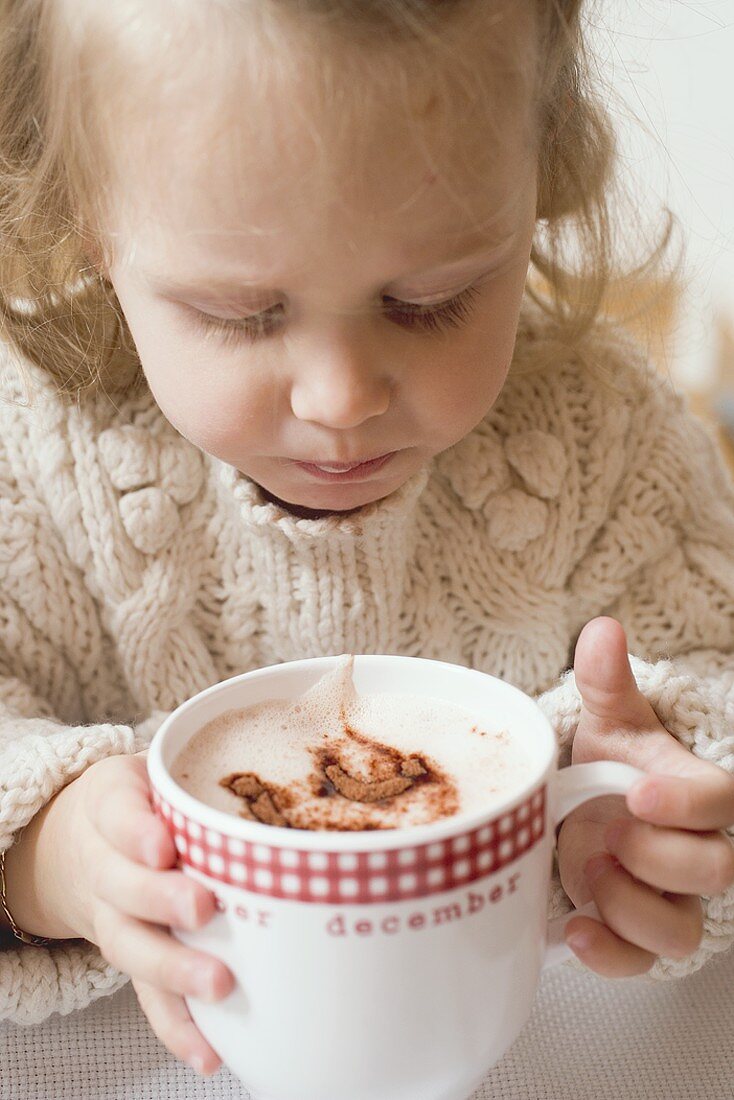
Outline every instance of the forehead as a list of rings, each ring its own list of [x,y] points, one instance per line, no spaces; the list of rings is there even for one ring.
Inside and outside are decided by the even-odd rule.
[[[532,28],[523,4],[514,3],[482,21],[483,38],[477,34],[476,21],[453,24],[437,52],[384,49],[380,55],[344,42],[313,42],[313,37],[286,25],[264,43],[252,37],[224,44],[202,64],[182,65],[173,48],[161,59],[155,112],[142,116],[134,101],[121,105],[119,139],[111,145],[112,189],[107,228],[114,244],[155,253],[174,247],[177,256],[215,247],[219,256],[237,258],[245,246],[250,257],[266,262],[274,249],[313,254],[336,237],[357,254],[375,234],[389,236],[407,254],[416,242],[460,247],[468,238],[499,239],[514,219],[534,170]]]

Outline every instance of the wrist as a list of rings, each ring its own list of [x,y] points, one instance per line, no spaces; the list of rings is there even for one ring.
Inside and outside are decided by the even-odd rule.
[[[0,852],[0,909],[2,910],[0,922],[0,932],[3,938],[2,946],[13,946],[16,939],[29,945],[42,946],[50,942],[50,938],[37,936],[20,929],[8,907],[6,898],[7,888],[5,865],[6,849]]]
[[[5,853],[4,867],[6,887],[5,896],[6,904],[18,928],[30,935],[56,939],[78,938],[81,933],[73,929],[55,901],[63,896],[61,877],[64,871],[55,854],[54,836],[59,819],[68,798],[66,786],[39,811],[23,829],[19,838]],[[10,925],[4,912],[0,908],[0,920],[9,931]]]

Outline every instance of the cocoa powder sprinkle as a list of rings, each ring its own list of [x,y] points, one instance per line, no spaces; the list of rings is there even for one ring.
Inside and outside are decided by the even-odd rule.
[[[396,796],[412,786],[412,778],[403,776],[397,776],[383,780],[368,782],[352,777],[336,763],[325,768],[326,774],[340,794],[353,801],[364,802],[372,802]]]
[[[228,776],[223,778],[219,781],[221,785],[232,790],[236,795],[246,798],[256,798],[264,788],[262,783],[257,776],[251,773],[233,773]]]
[[[275,805],[270,792],[264,790],[252,805],[252,810],[257,819],[265,824],[276,826],[288,827],[288,821]]]
[[[421,775],[427,774],[427,770],[420,758],[416,756],[412,756],[403,761],[401,767],[401,771],[404,776],[414,778]]]
[[[265,824],[289,827],[289,823],[275,803],[272,794],[256,775],[249,773],[233,773],[219,780],[221,785],[231,790],[238,796],[244,799],[244,805],[240,811],[240,816],[252,820],[257,820]]]

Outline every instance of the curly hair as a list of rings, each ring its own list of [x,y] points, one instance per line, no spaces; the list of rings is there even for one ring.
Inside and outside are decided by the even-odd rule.
[[[115,291],[92,259],[100,243],[92,228],[98,223],[105,192],[104,160],[99,151],[105,124],[99,118],[87,74],[121,32],[145,38],[147,13],[156,6],[151,0],[130,0],[118,5],[76,3],[72,19],[61,0],[0,0],[0,331],[9,345],[52,377],[60,392],[74,399],[99,388],[125,390],[142,382],[142,371]],[[538,160],[537,230],[532,250],[528,289],[557,320],[561,342],[571,344],[597,319],[615,271],[609,197],[616,143],[606,108],[594,86],[582,22],[583,0],[527,0],[537,32],[538,49],[527,51],[537,108]],[[180,0],[171,34],[186,42],[184,12],[211,21],[217,17],[266,18],[281,15],[312,21],[321,34],[345,35],[385,53],[385,41],[408,43],[425,53],[427,68],[449,22],[472,9],[479,18],[495,6],[483,0],[207,0]],[[567,262],[569,237],[576,239],[580,265]],[[108,22],[106,39],[98,32]],[[460,68],[462,57],[451,59]]]

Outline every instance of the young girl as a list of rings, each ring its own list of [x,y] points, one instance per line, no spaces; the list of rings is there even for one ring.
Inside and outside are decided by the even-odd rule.
[[[552,914],[595,899],[604,923],[579,916],[568,924],[569,941],[582,963],[603,975],[685,976],[734,940],[734,849],[724,830],[734,824],[734,494],[708,436],[624,336],[599,318],[610,247],[606,204],[613,148],[606,116],[589,88],[580,32],[581,0],[299,0],[0,0],[0,284],[4,348],[0,413],[0,738],[0,864],[6,948],[0,953],[0,1015],[27,1025],[82,1007],[131,979],[154,1031],[172,1052],[208,1073],[220,1063],[189,1017],[182,997],[225,998],[234,982],[223,964],[176,941],[169,927],[199,928],[214,915],[213,896],[177,870],[174,845],[151,810],[144,752],[165,714],[205,686],[260,665],[346,651],[410,653],[481,668],[538,697],[558,733],[562,763],[608,758],[631,762],[648,773],[626,799],[601,799],[571,815],[561,829]],[[586,274],[566,276],[561,261],[567,229],[581,241]]]

